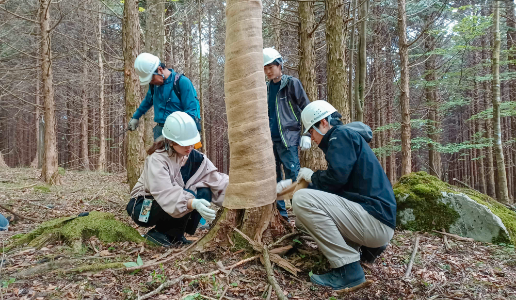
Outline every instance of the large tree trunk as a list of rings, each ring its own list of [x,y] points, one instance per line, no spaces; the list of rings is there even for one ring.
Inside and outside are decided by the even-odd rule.
[[[402,157],[401,176],[411,173],[412,164],[411,151],[411,135],[410,112],[409,79],[410,74],[408,64],[408,47],[406,31],[406,15],[405,0],[398,0],[398,22],[399,44],[400,66],[401,70],[400,79],[400,89],[401,119],[401,135]]]
[[[369,0],[362,1],[360,8],[360,20],[361,18],[360,26],[359,41],[358,64],[356,68],[358,79],[358,92],[357,103],[355,103],[356,109],[356,120],[362,122],[364,121],[363,111],[366,82],[367,70],[367,56],[366,52],[367,30],[367,17],[369,4]]]
[[[45,143],[44,162],[42,166],[42,179],[49,184],[60,184],[60,180],[58,170],[58,158],[56,134],[55,106],[54,97],[53,77],[52,68],[50,15],[50,10],[51,0],[40,0],[40,13],[41,51],[41,73],[43,85],[44,111],[45,127]]]
[[[483,123],[485,127],[485,136],[489,144],[485,152],[486,156],[485,164],[486,170],[487,190],[487,194],[495,199],[496,197],[495,179],[494,172],[494,162],[492,146],[491,147],[492,139],[492,123],[490,119],[485,119]],[[489,83],[487,80],[483,82],[483,95],[484,109],[489,109],[490,95]],[[485,64],[488,60],[488,53],[487,53],[489,46],[487,42],[487,38],[482,38],[482,63]],[[485,72],[485,76],[489,75],[487,67],[483,68]],[[483,12],[484,15],[489,12]]]
[[[348,52],[349,54],[348,82],[348,104],[350,113],[350,117],[349,121],[352,122],[356,119],[355,115],[354,96],[353,92],[354,88],[353,71],[355,64],[354,60],[356,48],[355,44],[355,26],[356,22],[354,21],[350,31],[350,47]],[[351,9],[350,14],[357,19],[356,14],[357,10],[357,6],[358,0],[354,0]]]
[[[165,2],[161,0],[147,0],[146,19],[145,46],[144,51],[157,56],[161,62],[165,61],[164,49],[165,41],[164,17],[165,9]],[[154,120],[154,107],[151,107],[143,117],[145,121],[144,132],[145,147],[148,148],[154,143],[154,138],[153,129],[155,125]],[[146,95],[148,89],[148,85],[143,88],[143,95]]]
[[[87,58],[88,54],[88,47],[87,43],[83,43],[83,54],[84,58],[83,62],[82,79],[82,89],[81,102],[82,106],[81,127],[81,161],[82,167],[86,170],[90,170],[90,165],[88,151],[88,125],[89,121],[88,106],[88,66],[88,62]],[[82,5],[82,14],[85,19],[86,12],[85,8],[86,8],[88,2],[89,1],[85,0]],[[84,25],[83,30],[83,37],[84,41],[87,41],[88,34],[86,25]]]
[[[100,12],[103,6],[103,5],[99,3],[98,26],[97,46],[99,50],[98,56],[99,72],[99,119],[100,143],[99,156],[97,166],[97,170],[102,172],[106,170],[106,131],[105,120],[106,116],[105,109],[105,88],[104,84],[105,80],[103,56],[102,51],[102,16]]]
[[[228,133],[230,144],[230,183],[227,189],[224,202],[224,209],[211,230],[199,243],[198,247],[206,248],[223,241],[227,240],[227,233],[231,230],[231,226],[239,226],[246,235],[258,241],[262,240],[265,231],[271,223],[272,228],[277,228],[279,214],[274,205],[276,194],[275,187],[276,183],[275,168],[269,129],[266,99],[266,91],[264,79],[262,49],[262,6],[260,0],[228,0],[226,8],[226,42],[225,55],[226,59],[224,79],[225,85],[226,106],[228,122]],[[247,99],[243,103],[240,99]],[[248,140],[249,135],[254,138]]]
[[[134,112],[138,107],[141,101],[140,96],[140,85],[138,76],[135,72],[134,67],[134,62],[139,52],[139,37],[138,0],[124,0],[123,35],[124,67],[124,86],[125,92],[126,114],[125,122],[129,122]],[[130,190],[134,186],[140,176],[145,154],[142,146],[144,142],[143,137],[143,126],[140,126],[138,130],[130,132],[126,135],[127,141],[127,148],[126,165],[128,182]]]
[[[313,36],[313,32],[315,28],[314,3],[312,2],[300,2],[298,8],[300,23],[300,51],[301,49],[299,65],[299,78],[309,99],[313,101],[317,99],[317,90],[315,70],[315,41]],[[326,161],[324,157],[324,153],[320,150],[316,144],[312,143],[312,146],[310,150],[301,152],[301,166],[317,170],[326,169]]]
[[[499,72],[500,48],[501,41],[500,34],[500,9],[501,1],[493,1],[494,11],[494,16],[493,20],[494,26],[494,37],[492,59],[492,76],[493,74],[492,89],[493,115],[494,139],[494,149],[496,160],[498,179],[497,177],[498,191],[498,200],[503,203],[509,203],[510,201],[508,191],[507,182],[502,141],[502,136],[500,114],[500,104],[501,100],[500,93],[500,76]]]
[[[441,157],[438,148],[440,141],[440,122],[438,112],[438,91],[436,86],[437,84],[435,72],[436,67],[435,63],[436,59],[435,54],[430,54],[429,58],[425,61],[426,74],[425,78],[426,82],[425,89],[426,99],[428,104],[430,124],[428,127],[428,136],[432,142],[428,144],[429,150],[429,173],[441,179],[442,174],[441,169]],[[432,52],[435,48],[435,38],[430,34],[425,35],[425,44],[427,52]]]
[[[325,6],[327,19],[326,22],[327,60],[327,100],[342,114],[344,123],[348,123],[350,114],[348,104],[346,97],[346,81],[345,56],[345,35],[343,17],[344,19],[344,8],[340,0],[326,0]]]
[[[280,52],[281,42],[281,31],[282,27],[281,20],[281,13],[280,0],[274,0],[274,9],[273,14],[275,18],[274,17],[273,28],[273,35],[274,41],[273,41],[275,49],[279,52]]]
[[[507,2],[507,25],[508,29],[507,34],[507,39],[508,57],[509,63],[508,67],[510,72],[516,73],[516,24],[515,9],[514,2]],[[516,162],[516,151],[512,151],[512,160],[513,162],[512,170],[513,175],[512,180],[513,192],[512,197],[514,203],[516,199],[516,165],[514,165],[514,162]],[[516,101],[516,81],[513,79],[509,81],[509,101]],[[516,138],[516,118],[514,115],[511,119],[511,127],[512,138]]]
[[[199,95],[198,93],[199,99],[200,108],[201,122],[201,127],[202,147],[203,152],[207,154],[208,144],[206,140],[205,112],[205,106],[203,100],[203,91],[202,84],[203,86],[202,73],[203,66],[202,37],[202,9],[201,0],[197,0],[199,1],[198,6],[198,21],[199,43],[199,89],[198,87]]]

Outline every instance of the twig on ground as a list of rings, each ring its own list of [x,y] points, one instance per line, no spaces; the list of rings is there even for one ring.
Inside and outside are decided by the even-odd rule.
[[[215,275],[221,272],[221,270],[216,270],[211,272],[194,275],[182,275],[172,280],[167,281],[159,286],[157,289],[140,297],[138,297],[138,300],[141,300],[150,298],[159,293],[163,289],[173,285],[182,281],[185,279],[190,280],[196,279],[202,277],[209,277],[213,275]],[[231,269],[238,266],[253,260],[259,257],[258,255],[240,261],[228,267]]]
[[[264,263],[267,274],[268,280],[272,287],[273,287],[278,299],[283,300],[287,300],[281,288],[275,278],[274,275],[269,255],[269,251],[267,247],[263,247],[263,253]]]
[[[445,246],[445,248],[447,251],[452,249],[451,248],[451,247],[448,242],[447,235],[443,235],[443,239]],[[445,230],[443,227],[442,232],[445,232]]]
[[[433,230],[433,232],[439,233],[443,235],[445,235],[451,237],[460,241],[473,242],[474,242],[474,239],[470,238],[463,237],[453,234],[439,231]]]
[[[33,183],[35,184],[31,184],[27,186],[19,187],[11,187],[5,188],[9,190],[13,190],[24,189],[29,188],[37,185],[39,183]]]
[[[38,222],[43,222],[43,220],[29,217],[21,215],[15,212],[10,209],[6,208],[4,205],[0,205],[0,209],[1,208],[6,211],[11,213],[16,216],[22,219],[31,220],[29,221]]]
[[[270,300],[271,299],[272,291],[272,285],[269,285],[268,291],[267,292],[267,296],[266,300]]]
[[[403,278],[406,279],[408,279],[410,275],[413,264],[414,261],[417,253],[419,242],[420,236],[418,235],[415,240],[414,247],[406,272]]]
[[[267,247],[270,249],[278,245],[284,240],[289,238],[301,234],[298,232],[294,232],[285,235],[272,244]]]
[[[315,239],[310,236],[301,236],[301,238],[309,241],[315,242]]]
[[[160,261],[159,260],[153,261],[150,262],[141,266],[137,266],[129,268],[126,268],[126,271],[132,271],[140,269],[145,269],[154,266],[164,263],[165,263],[185,253],[195,246],[196,244],[200,239],[198,239],[189,246],[180,252],[173,255],[168,258],[165,259]]]
[[[229,285],[227,285],[222,294],[220,298],[218,299],[221,300],[224,298],[224,297],[226,293],[229,288]]]
[[[210,297],[209,296],[203,295],[199,293],[191,293],[183,296],[181,296],[181,299],[185,299],[189,297],[189,296],[193,296],[197,299],[195,296],[199,296],[201,299],[216,300],[218,299]],[[219,300],[221,299],[220,297]]]

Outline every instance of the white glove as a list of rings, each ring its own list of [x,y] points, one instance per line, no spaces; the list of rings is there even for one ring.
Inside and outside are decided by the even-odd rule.
[[[128,125],[128,130],[132,131],[136,130],[139,124],[139,120],[137,119],[132,118],[129,122]]]
[[[299,172],[297,177],[297,181],[300,181],[298,180],[303,179],[309,183],[313,182],[312,181],[311,178],[314,172],[311,169],[307,168],[301,168]]]
[[[291,185],[292,184],[292,180],[290,179],[286,180],[283,180],[277,183],[276,191],[278,194],[282,191],[287,187]]]
[[[216,215],[214,210],[208,208],[211,204],[211,203],[204,199],[193,199],[191,205],[192,209],[193,209],[197,210],[202,217],[207,221],[210,222],[214,220]]]
[[[305,151],[310,149],[311,147],[311,138],[307,136],[302,136],[300,142],[300,147],[302,151]]]

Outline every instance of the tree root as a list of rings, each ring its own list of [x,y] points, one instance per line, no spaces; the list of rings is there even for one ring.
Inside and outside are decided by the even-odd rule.
[[[263,250],[264,265],[267,273],[268,280],[272,287],[273,287],[278,299],[283,300],[287,300],[281,288],[275,278],[274,275],[270,260],[268,247],[264,247]]]
[[[29,221],[38,222],[43,222],[43,220],[29,217],[25,216],[22,215],[15,212],[8,208],[3,205],[0,205],[0,209],[1,208],[6,211],[11,213],[16,216],[22,219],[31,220]]]

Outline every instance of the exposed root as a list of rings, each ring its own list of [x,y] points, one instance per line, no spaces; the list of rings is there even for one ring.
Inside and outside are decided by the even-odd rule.
[[[264,247],[263,250],[264,265],[266,270],[269,283],[274,289],[275,292],[279,300],[287,300],[287,296],[286,298],[281,288],[275,278],[273,272],[269,255],[269,251],[267,247]]]
[[[346,288],[342,290],[338,290],[337,293],[349,293],[354,292],[360,289],[368,287],[372,284],[372,281],[370,280],[368,280],[363,283],[358,285],[351,288]]]

